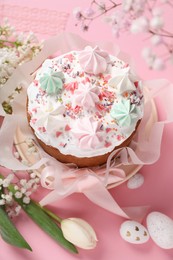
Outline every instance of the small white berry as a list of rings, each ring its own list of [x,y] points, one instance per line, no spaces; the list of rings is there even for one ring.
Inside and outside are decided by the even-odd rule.
[[[21,191],[22,194],[25,194],[26,193],[26,189],[22,187],[20,191]]]
[[[30,203],[30,198],[28,197],[24,197],[23,199],[23,203],[28,204]]]
[[[25,186],[27,182],[26,179],[21,179],[20,182],[21,185],[24,186]]]
[[[28,197],[33,193],[31,191],[27,191],[26,193],[25,191],[25,195]]]
[[[17,191],[14,196],[18,199],[21,198],[22,198],[22,193],[18,191]]]
[[[15,190],[19,190],[19,188],[16,184],[14,187]]]
[[[9,204],[12,200],[12,196],[9,194],[8,193],[5,197],[5,199]]]
[[[10,182],[8,179],[4,179],[3,182],[3,187],[6,188],[9,186]]]

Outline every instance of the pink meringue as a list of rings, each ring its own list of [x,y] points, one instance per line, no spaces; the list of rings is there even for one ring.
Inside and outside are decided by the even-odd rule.
[[[102,140],[102,134],[103,134],[100,128],[101,127],[101,123],[97,121],[93,121],[95,120],[91,117],[85,117],[87,118],[82,118],[77,120],[74,125],[72,129],[71,128],[71,133],[79,140],[79,144],[78,144],[80,148],[85,149],[91,148],[94,149],[98,147],[99,147],[100,143]]]
[[[81,66],[87,74],[88,73],[93,74],[97,75],[97,74],[105,72],[107,68],[107,64],[109,60],[109,56],[107,52],[100,50],[98,46],[97,46],[94,48],[87,46],[84,50],[80,52],[79,57],[79,62]]]
[[[98,87],[93,85],[89,83],[84,84],[79,84],[78,88],[79,89],[75,90],[72,102],[72,106],[74,107],[74,106],[78,105],[87,109],[89,109],[91,107],[95,107],[95,105],[99,100],[99,96],[98,98],[99,93],[99,89]]]

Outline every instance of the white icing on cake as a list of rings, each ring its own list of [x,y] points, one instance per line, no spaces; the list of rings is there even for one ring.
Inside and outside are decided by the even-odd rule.
[[[111,151],[126,140],[136,128],[136,123],[143,117],[143,98],[141,85],[131,71],[129,66],[117,58],[107,54],[106,60],[107,62],[107,67],[105,72],[95,75],[96,70],[97,60],[94,58],[94,70],[93,74],[85,72],[79,61],[79,56],[81,57],[83,51],[86,55],[86,50],[82,51],[73,51],[50,60],[46,60],[36,74],[35,79],[28,88],[28,111],[31,117],[30,124],[38,138],[47,145],[57,148],[63,154],[69,154],[78,157],[90,157],[102,155]],[[53,75],[57,72],[63,72],[62,84],[63,82],[62,90],[57,93],[47,93],[41,86],[40,80],[44,81],[44,75]],[[87,59],[87,72],[90,65]],[[99,51],[98,47],[93,50]]]

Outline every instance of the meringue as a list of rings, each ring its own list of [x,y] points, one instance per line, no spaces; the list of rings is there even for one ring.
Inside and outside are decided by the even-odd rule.
[[[97,46],[94,48],[87,46],[84,50],[80,52],[79,57],[79,62],[81,66],[87,74],[88,73],[93,74],[97,75],[97,74],[105,72],[107,68],[109,57],[109,55],[104,51],[100,50],[98,46]]]
[[[42,77],[39,80],[40,82],[40,86],[44,91],[45,89],[46,93],[51,95],[52,94],[58,94],[62,89],[63,83],[62,81],[63,77],[64,77],[62,72],[53,72],[53,71],[49,73],[44,73]]]
[[[89,109],[91,107],[95,107],[95,104],[100,101],[99,100],[98,93],[99,95],[99,89],[98,87],[93,85],[89,83],[85,84],[79,84],[78,88],[79,89],[75,90],[74,94],[73,103],[72,101],[73,106],[78,105],[83,107],[87,109]]]
[[[120,102],[114,103],[114,104],[110,112],[111,117],[118,121],[119,126],[125,127],[129,127],[135,123],[136,123],[138,116],[138,114],[136,110],[136,106],[133,104],[131,104],[129,99],[127,99],[123,98],[118,101]]]
[[[113,77],[109,80],[108,85],[115,89],[118,94],[121,94],[127,91],[127,92],[131,91],[135,91],[136,89],[134,82],[138,80],[137,79],[131,72],[129,67],[121,69],[119,69],[117,68],[113,70]]]
[[[94,121],[92,117],[87,117],[85,118],[84,118],[76,120],[76,121],[72,129],[71,128],[71,132],[79,141],[78,147],[85,149],[91,148],[94,149],[99,146],[102,139],[102,132],[100,128],[101,127],[101,123],[97,121]]]
[[[66,121],[63,116],[64,110],[65,112],[65,108],[63,105],[59,105],[59,103],[56,107],[49,101],[44,107],[44,109],[37,109],[37,122],[36,120],[35,125],[37,128],[38,129],[43,126],[46,130],[49,134],[50,133],[54,130],[60,129],[65,126],[66,122]],[[32,126],[32,121],[31,124]],[[39,133],[38,134],[39,136]]]

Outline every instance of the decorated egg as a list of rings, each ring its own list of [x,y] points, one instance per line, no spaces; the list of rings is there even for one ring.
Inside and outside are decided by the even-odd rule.
[[[130,189],[136,189],[143,185],[144,181],[144,178],[142,174],[138,173],[136,174],[129,179],[127,183],[127,187]]]
[[[137,244],[142,244],[148,241],[149,237],[149,234],[146,228],[141,224],[135,221],[128,220],[128,221],[123,222],[120,228],[120,234],[122,238],[126,241],[130,243]]]
[[[154,242],[160,247],[164,249],[169,249],[173,248],[173,220],[167,216],[162,213],[158,212],[151,212],[147,217],[146,221],[147,223],[147,227],[150,235]]]

